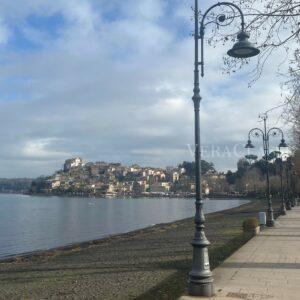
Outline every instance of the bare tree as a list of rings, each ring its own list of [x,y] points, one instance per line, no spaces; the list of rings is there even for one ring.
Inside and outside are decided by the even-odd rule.
[[[247,28],[254,40],[258,41],[261,52],[258,58],[257,67],[255,71],[256,78],[260,75],[265,64],[269,57],[279,49],[284,50],[285,54],[279,66],[286,61],[291,60],[295,52],[299,51],[300,33],[300,2],[296,0],[266,0],[262,1],[258,0],[235,0],[235,2],[243,8],[247,17],[248,17]]]
[[[283,63],[291,61],[295,52],[299,51],[300,37],[300,4],[299,0],[234,0],[233,2],[241,8],[246,18],[246,29],[251,35],[251,40],[256,42],[261,52],[257,60],[257,65],[252,71],[252,81],[257,80],[261,74],[265,64],[273,55],[281,58],[278,67],[279,70],[287,65]],[[232,27],[240,28],[239,24],[240,20],[238,12],[231,7],[224,6],[220,6],[219,10],[214,10],[207,16],[208,20],[207,24],[214,23],[216,27],[210,27],[212,32],[208,42],[213,45],[217,42],[223,41],[223,43],[231,42],[236,39],[236,32],[232,34],[226,33],[225,25],[232,24]],[[238,60],[226,57],[224,57],[224,70],[229,73],[236,71],[248,63],[247,59]],[[287,69],[280,71],[286,74]],[[219,30],[223,25],[225,30]]]
[[[265,184],[263,176],[259,170],[260,169],[254,168],[247,171],[247,172],[240,181],[240,186],[242,187],[243,191],[249,192],[253,192],[257,193],[257,192],[261,193],[264,192],[265,188]]]
[[[287,122],[291,123],[293,132],[294,150],[300,150],[300,50],[295,52],[294,59],[291,63],[289,70],[288,80],[283,84],[283,88],[287,89],[289,91],[289,95],[287,96],[285,101],[286,105],[283,116]]]

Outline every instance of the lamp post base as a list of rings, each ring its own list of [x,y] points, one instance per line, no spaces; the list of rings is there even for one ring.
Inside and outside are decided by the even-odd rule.
[[[282,199],[282,203],[280,213],[282,215],[286,215],[286,204],[284,199]]]
[[[193,249],[193,257],[192,270],[189,274],[189,286],[188,291],[190,296],[195,296],[212,297],[214,294],[213,281],[212,273],[210,270],[209,258],[208,253],[208,248],[207,248],[210,244],[202,231],[202,238],[198,239],[196,231],[196,238],[192,241]]]
[[[267,218],[266,225],[269,227],[273,227],[275,226],[275,222],[273,212],[272,206],[270,205],[268,210],[267,213]]]
[[[213,279],[208,279],[210,280],[205,280],[197,282],[195,280],[194,282],[190,280],[189,283],[189,287],[188,292],[190,296],[194,296],[211,297],[215,294],[214,292]]]
[[[280,214],[282,215],[286,215],[287,213],[286,212],[286,208],[284,203],[281,208]]]

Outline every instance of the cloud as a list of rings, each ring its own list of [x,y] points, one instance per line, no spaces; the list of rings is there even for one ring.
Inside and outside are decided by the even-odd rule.
[[[158,166],[175,165],[183,160],[192,160],[191,151],[194,141],[194,116],[192,99],[193,79],[193,41],[189,34],[193,26],[187,17],[191,13],[189,4],[178,1],[171,2],[159,0],[129,1],[94,1],[90,0],[70,1],[3,1],[1,16],[11,26],[6,29],[22,28],[22,37],[41,46],[24,51],[24,43],[16,43],[13,48],[9,43],[0,53],[2,65],[0,69],[0,141],[2,146],[0,150],[0,176],[37,176],[41,174],[48,174],[61,167],[63,160],[79,154],[86,160],[120,161],[125,164],[137,163]],[[206,75],[201,81],[202,106],[201,111],[201,126],[203,145],[209,147],[216,146],[233,148],[236,143],[244,142],[248,130],[257,124],[257,115],[279,101],[278,78],[273,75],[275,69],[268,65],[268,75],[252,88],[248,89],[246,75],[225,76],[220,70],[223,55],[226,51],[225,47],[211,48],[206,46]],[[219,169],[235,168],[237,157],[218,158],[208,154],[207,160],[214,161]],[[28,17],[33,15],[40,17],[36,26],[28,23]],[[56,35],[49,34],[49,29],[59,27]],[[15,15],[15,24],[10,22]]]
[[[54,144],[59,141],[58,140],[57,138],[42,138],[44,139],[28,140],[26,141],[21,151],[21,155],[25,157],[31,158],[33,159],[40,158],[48,160],[49,159],[58,157],[59,158],[65,157],[66,155],[70,155],[70,153],[68,153],[56,151],[51,150],[51,146],[53,149],[53,144]]]

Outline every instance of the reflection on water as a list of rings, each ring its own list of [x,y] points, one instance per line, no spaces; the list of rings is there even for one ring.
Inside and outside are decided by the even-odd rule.
[[[0,258],[12,255],[43,249],[47,249],[65,245],[72,243],[96,239],[113,234],[126,232],[160,223],[165,223],[194,216],[194,199],[146,198],[104,199],[57,197],[45,197],[18,195],[10,195],[0,194]],[[205,200],[204,207],[206,213],[227,209],[246,203],[248,201],[228,199],[230,200]]]

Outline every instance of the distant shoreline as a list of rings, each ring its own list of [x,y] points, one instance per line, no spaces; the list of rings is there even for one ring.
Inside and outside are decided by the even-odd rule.
[[[137,195],[136,196],[130,195],[102,195],[80,194],[82,193],[76,194],[71,194],[67,193],[63,194],[47,193],[31,193],[27,192],[21,193],[16,192],[14,193],[12,192],[11,194],[20,194],[34,196],[47,196],[52,197],[50,196],[61,197],[80,197],[85,198],[83,197],[90,198],[110,198],[114,199],[121,198],[195,198],[195,194],[162,194],[158,193]],[[203,199],[226,199],[230,198],[237,199],[252,199],[255,197],[252,197],[240,194],[211,194],[207,195],[203,195]],[[5,194],[5,192],[2,193]]]

